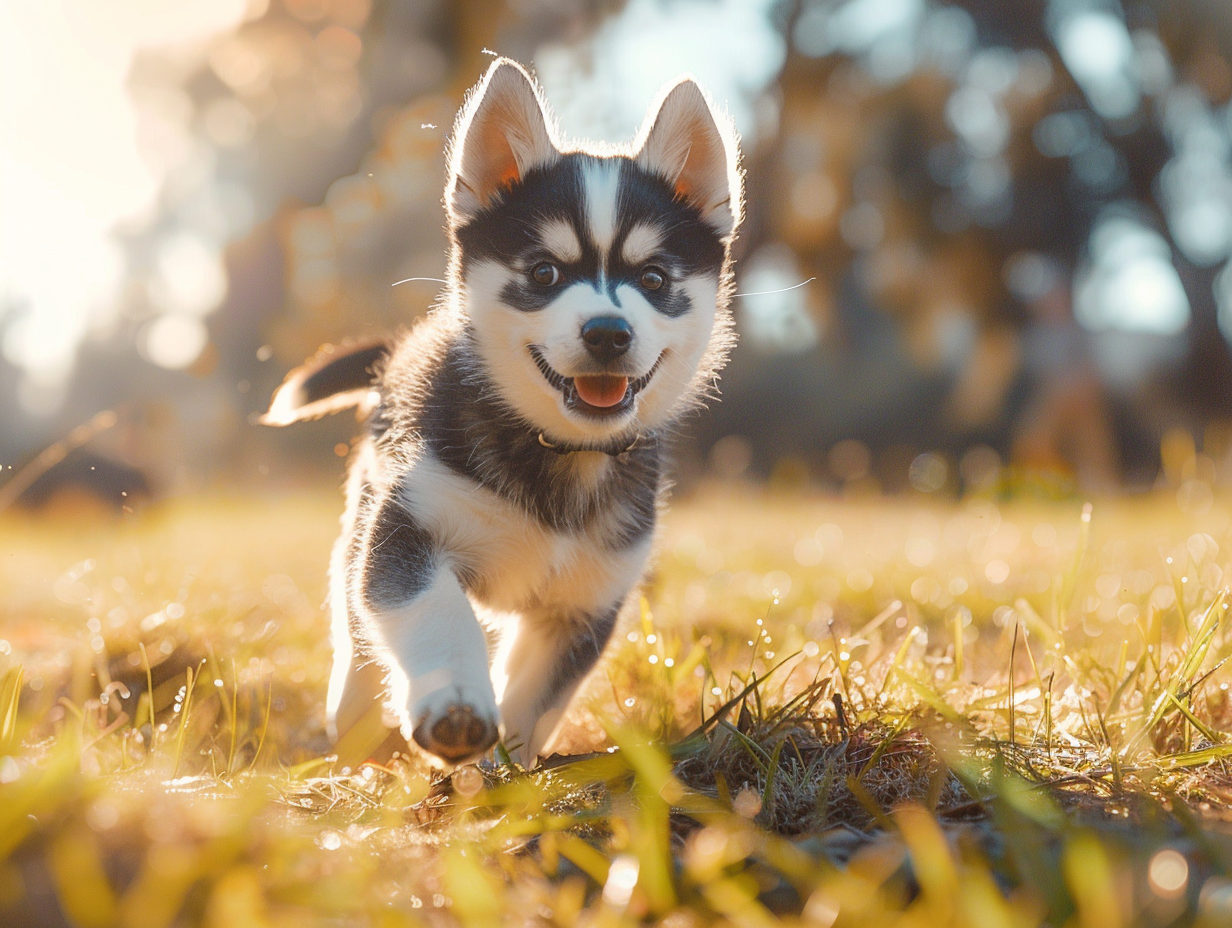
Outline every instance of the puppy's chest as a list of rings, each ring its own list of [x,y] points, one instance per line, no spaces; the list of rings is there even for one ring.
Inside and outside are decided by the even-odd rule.
[[[637,580],[649,549],[650,532],[637,543],[613,549],[611,539],[618,536],[627,516],[620,500],[597,512],[586,526],[572,531],[554,531],[529,511],[428,458],[420,461],[402,480],[402,494],[415,514],[445,546],[468,593],[491,609],[517,611],[535,607],[551,611],[601,608]]]

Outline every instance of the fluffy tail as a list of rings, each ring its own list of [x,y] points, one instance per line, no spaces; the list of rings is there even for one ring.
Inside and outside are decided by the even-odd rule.
[[[268,411],[257,421],[268,426],[284,426],[299,421],[315,419],[352,407],[359,407],[363,412],[370,408],[375,398],[374,383],[391,349],[390,342],[383,340],[353,343],[338,347],[326,345],[302,365],[292,370],[274,394]]]

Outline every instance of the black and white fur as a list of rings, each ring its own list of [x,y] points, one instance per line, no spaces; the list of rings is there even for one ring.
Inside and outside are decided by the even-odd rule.
[[[445,197],[451,250],[448,283],[430,316],[386,350],[372,345],[318,359],[293,374],[275,396],[265,421],[282,425],[351,404],[369,405],[367,434],[356,450],[347,484],[347,507],[330,568],[334,660],[327,703],[337,738],[382,703],[409,738],[446,763],[473,760],[501,738],[514,757],[529,766],[550,741],[573,694],[600,656],[646,563],[664,485],[661,433],[710,387],[730,345],[731,243],[742,215],[742,185],[735,132],[689,78],[667,87],[629,147],[563,146],[536,85],[517,63],[498,59],[468,98],[455,125]],[[578,385],[621,383],[628,383],[619,403],[589,404]]]

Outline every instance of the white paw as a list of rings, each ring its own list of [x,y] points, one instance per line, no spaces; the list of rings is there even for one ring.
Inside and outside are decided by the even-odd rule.
[[[490,685],[486,691],[476,688],[469,692],[461,686],[445,686],[436,689],[422,698],[415,700],[408,713],[411,723],[410,738],[424,750],[451,764],[459,764],[479,757],[494,745],[498,738],[498,713]]]
[[[502,706],[503,727],[503,742],[509,753],[511,759],[526,769],[530,769],[548,745],[555,734],[563,717],[564,711],[562,707],[556,707],[541,716],[532,716],[528,714],[511,712],[509,708]]]

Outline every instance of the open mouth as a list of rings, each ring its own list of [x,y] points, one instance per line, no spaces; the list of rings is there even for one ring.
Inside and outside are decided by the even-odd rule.
[[[647,373],[637,378],[614,374],[591,374],[566,377],[553,369],[542,354],[542,349],[536,345],[529,345],[529,352],[547,382],[562,393],[567,408],[595,417],[612,417],[622,414],[631,408],[637,394],[646,387],[662,362],[665,352],[661,354]]]

